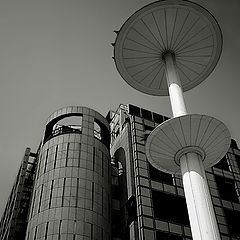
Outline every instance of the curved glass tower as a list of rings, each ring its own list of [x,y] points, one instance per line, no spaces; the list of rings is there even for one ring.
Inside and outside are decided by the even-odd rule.
[[[66,107],[54,112],[47,120],[44,134],[39,156],[35,182],[27,232],[27,239],[31,240],[44,239],[64,240],[75,239],[110,239],[110,191],[111,187],[110,174],[110,161],[109,146],[110,140],[109,125],[106,119],[96,111],[85,107]]]

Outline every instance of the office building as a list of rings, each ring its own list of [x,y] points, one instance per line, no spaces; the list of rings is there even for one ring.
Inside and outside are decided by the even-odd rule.
[[[13,186],[0,222],[0,240],[16,240],[14,239],[22,240],[26,239],[25,238],[28,218],[28,214],[30,206],[32,192],[34,183],[36,164],[36,160],[37,154],[32,152],[30,148],[26,148],[23,159],[22,159],[18,173]]]
[[[110,239],[110,206],[111,180],[110,155],[109,151],[110,143],[110,134],[109,125],[106,119],[94,110],[84,107],[66,107],[55,112],[48,118],[39,155],[31,207],[29,217],[26,239],[30,240],[45,239],[71,240],[78,239],[92,239],[101,240]]]
[[[158,125],[169,118],[129,104],[128,106],[120,105],[118,109],[115,113],[109,113],[108,118],[111,119],[111,152],[112,160],[118,170],[118,176],[116,173],[112,178],[113,187],[112,196],[112,239],[128,239],[124,236],[130,236],[129,239],[150,240],[154,239],[156,240],[169,239],[173,240],[192,239],[189,221],[181,177],[158,171],[149,164],[146,158],[145,151],[145,142],[150,132]],[[207,169],[206,174],[220,233],[222,239],[240,239],[240,230],[239,226],[240,218],[240,204],[239,200],[240,180],[240,152],[234,140],[232,140],[230,149],[225,157],[218,163],[213,168]]]
[[[191,232],[181,177],[158,171],[148,163],[145,153],[145,143],[148,136],[155,127],[168,119],[167,117],[130,104],[126,105],[121,104],[116,111],[110,111],[105,118],[94,110],[84,107],[68,107],[55,111],[47,120],[41,144],[36,154],[32,153],[27,149],[19,173],[1,221],[0,234],[0,240],[15,239],[38,240],[95,240],[167,240],[188,240],[192,239]],[[239,222],[240,218],[240,152],[235,141],[232,140],[230,149],[225,157],[217,164],[206,171],[208,182],[220,233],[223,240],[235,240],[240,238]],[[26,181],[26,175],[30,176],[27,190],[23,190],[22,183]],[[13,212],[24,212],[24,218]],[[24,195],[28,196],[27,203],[23,204]],[[20,225],[22,218],[25,225]],[[31,207],[28,205],[31,198]],[[18,229],[22,230],[21,236]],[[30,164],[29,158],[33,159]],[[24,206],[23,211],[20,206]]]

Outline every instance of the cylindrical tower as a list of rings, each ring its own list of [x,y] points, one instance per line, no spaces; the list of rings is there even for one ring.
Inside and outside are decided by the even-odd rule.
[[[47,120],[45,131],[38,161],[38,166],[35,183],[27,232],[27,240],[48,239],[66,240],[83,239],[93,239],[100,240],[110,239],[110,162],[109,143],[110,139],[109,126],[107,120],[97,112],[91,109],[84,107],[66,107],[54,112]]]

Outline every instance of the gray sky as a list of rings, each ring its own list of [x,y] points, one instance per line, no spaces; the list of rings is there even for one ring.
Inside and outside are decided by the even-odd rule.
[[[116,69],[112,59],[113,49],[110,43],[115,41],[116,36],[113,31],[118,30],[128,17],[137,10],[147,4],[153,1],[149,0],[100,0],[0,0],[0,7],[0,131],[0,216],[4,208],[26,147],[31,147],[33,152],[35,152],[42,136],[44,124],[48,116],[57,109],[69,105],[81,105],[91,107],[105,116],[109,109],[116,109],[120,103],[130,103],[171,117],[170,103],[167,97],[149,96],[133,89],[122,80]],[[186,104],[189,113],[199,113],[211,115],[224,122],[230,130],[232,137],[236,139],[240,147],[240,118],[239,107],[240,69],[238,55],[240,51],[240,13],[240,0],[194,0],[208,9],[217,19],[222,29],[224,40],[223,54],[214,72],[200,85],[185,93]]]

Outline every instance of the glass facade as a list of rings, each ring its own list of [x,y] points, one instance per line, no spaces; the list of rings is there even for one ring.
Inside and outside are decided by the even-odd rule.
[[[35,177],[35,173],[37,161],[37,153],[32,153],[30,148],[27,148],[22,161],[15,181],[11,192],[7,202],[6,207],[1,219],[0,224],[0,240],[24,240],[25,238],[27,226],[28,215],[31,199],[34,182]]]
[[[69,240],[81,239],[88,240],[92,239],[101,240],[110,239],[110,195],[111,189],[109,143],[110,139],[109,126],[107,121],[98,113],[90,109],[83,107],[68,107],[57,111],[50,116],[47,122],[42,144],[39,155],[39,160],[33,194],[33,199],[30,212],[27,234],[27,240]],[[71,123],[74,116],[74,125]]]
[[[147,240],[176,239],[188,240],[192,239],[181,177],[165,173],[157,170],[150,165],[147,160],[145,154],[145,142],[150,132],[159,124],[168,119],[167,117],[149,111],[129,104],[128,106],[120,105],[115,114],[112,114],[112,120],[110,124],[112,132],[118,125],[118,136],[112,137],[111,148],[111,156],[121,148],[124,150],[127,162],[125,171],[128,189],[127,198],[130,199],[133,195],[136,199],[136,208],[137,218],[127,226],[130,228],[129,235],[129,239]],[[239,224],[240,220],[240,194],[239,190],[240,184],[240,152],[235,141],[233,139],[231,146],[226,156],[220,162],[210,169],[205,170],[207,177],[222,240],[229,239],[235,240],[240,238]],[[126,239],[124,238],[114,238],[114,235],[112,239]],[[125,116],[125,120],[121,119],[121,116]],[[127,201],[124,207],[127,208]]]
[[[84,107],[68,107],[55,111],[47,120],[42,142],[36,154],[32,153],[27,149],[0,224],[0,240],[16,239],[35,240],[157,240],[188,240],[192,239],[181,177],[156,170],[146,159],[145,150],[145,142],[151,131],[168,118],[159,114],[128,104],[130,105],[120,105],[116,112],[110,111],[105,118],[94,110]],[[206,175],[222,240],[235,240],[240,239],[240,150],[233,139],[229,150],[225,157],[213,167],[206,170]]]

